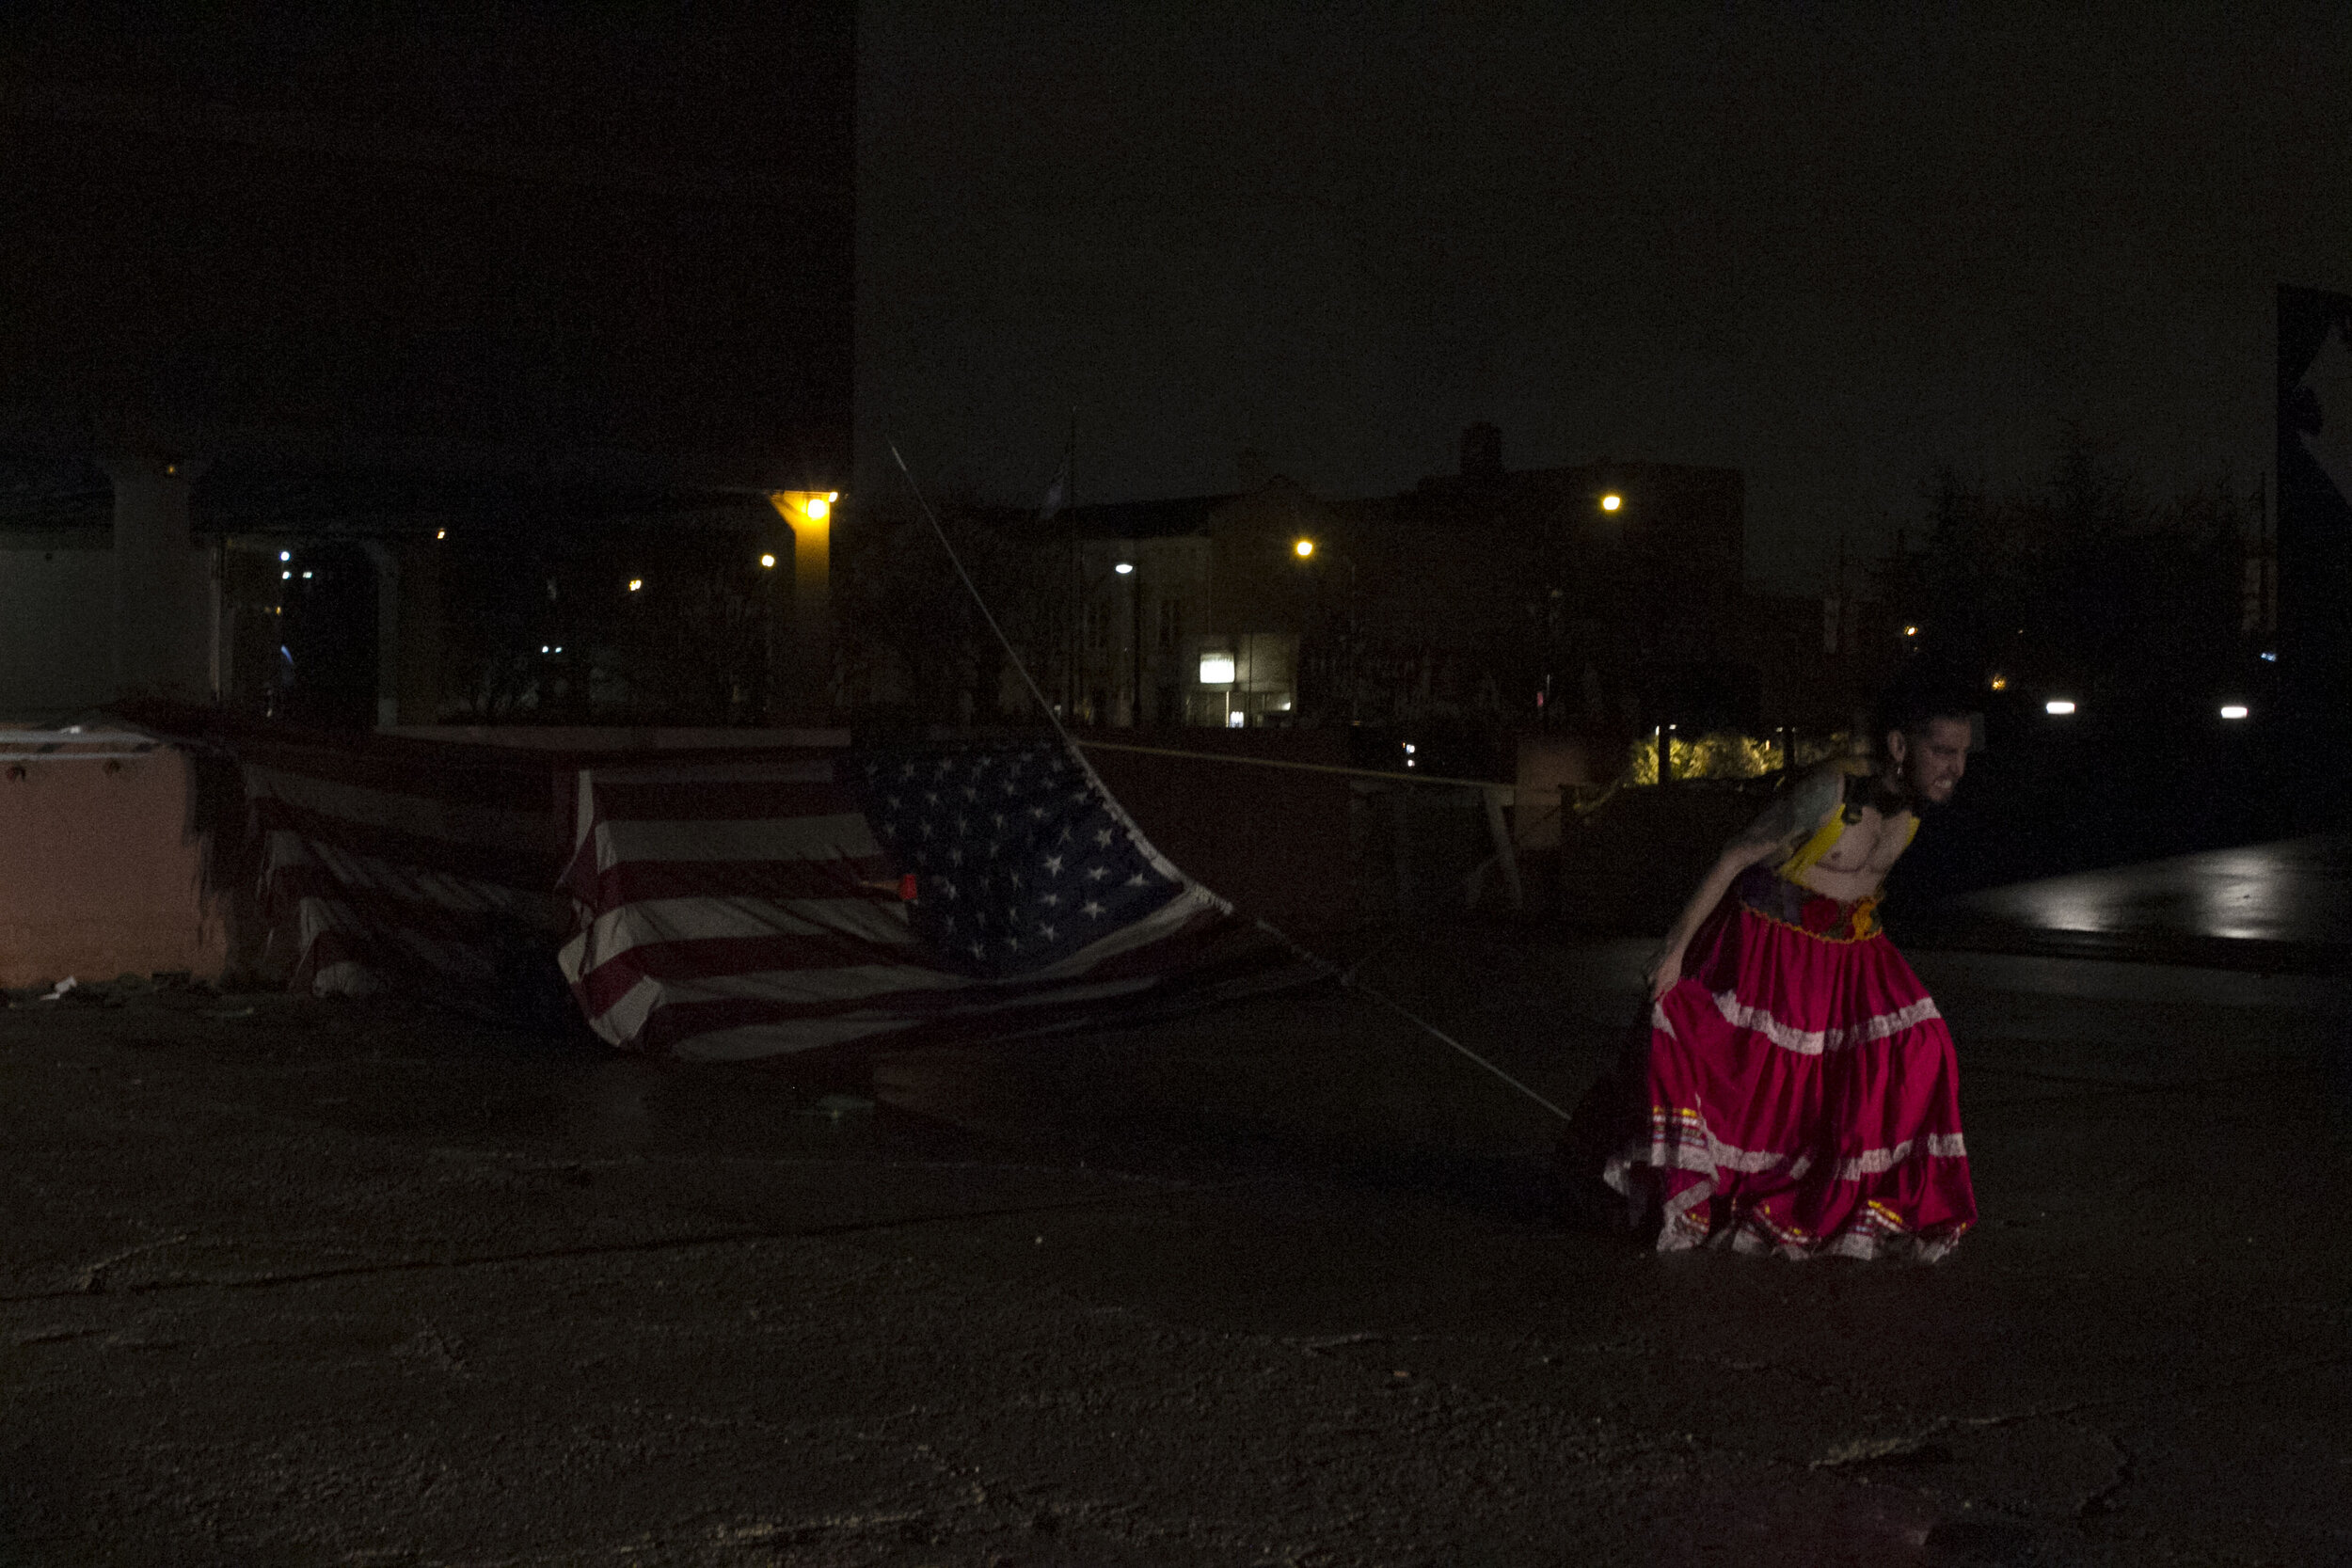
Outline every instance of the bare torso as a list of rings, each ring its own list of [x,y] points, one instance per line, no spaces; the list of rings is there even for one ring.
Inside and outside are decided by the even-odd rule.
[[[1909,844],[1915,816],[1907,809],[1884,816],[1875,805],[1865,805],[1858,821],[1847,825],[1835,846],[1796,878],[1806,888],[1844,902],[1852,902],[1878,893],[1886,874]]]

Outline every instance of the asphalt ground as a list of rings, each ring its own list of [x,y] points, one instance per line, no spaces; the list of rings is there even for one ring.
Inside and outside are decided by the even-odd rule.
[[[1895,906],[1903,929],[1917,939],[1978,949],[2352,977],[2352,838],[2338,833],[2233,847],[2012,884],[1936,901],[1921,910]]]
[[[1931,1267],[1657,1256],[1568,1217],[1548,1117],[1397,1019],[1326,989],[1131,1030],[882,1064],[872,1097],[770,1068],[656,1065],[531,1039],[419,1007],[136,989],[0,1012],[0,1561],[25,1563],[712,1564],[2328,1563],[2352,1561],[2348,1253],[2333,1228],[2346,1162],[2348,987],[2340,980],[2057,958],[1914,953],[1960,1039],[1965,1123],[1984,1223],[1950,1261]],[[1576,949],[1524,932],[1458,930],[1391,944],[1364,973],[1565,1105],[1602,1071],[1636,1010],[1634,945]]]

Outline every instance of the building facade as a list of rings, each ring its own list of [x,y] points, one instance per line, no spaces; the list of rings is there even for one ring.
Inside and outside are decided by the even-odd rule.
[[[1490,761],[1513,736],[1548,732],[1582,737],[1595,755],[1615,755],[1639,737],[1666,732],[1840,728],[1900,658],[1899,633],[1851,594],[1822,600],[1753,594],[1744,582],[1744,488],[1738,469],[1615,460],[1516,472],[1502,465],[1499,432],[1480,425],[1465,433],[1460,468],[1386,498],[1327,499],[1276,475],[1245,491],[1157,502],[1086,507],[1045,525],[999,519],[1033,541],[1050,585],[1058,561],[1075,561],[1066,592],[1084,605],[1057,653],[1055,697],[1078,721],[1109,725],[1323,726],[1454,732]]]
[[[850,466],[853,226],[854,10],[843,4],[755,8],[730,18],[493,8],[425,22],[367,8],[325,8],[294,28],[276,12],[65,7],[16,20],[0,76],[1,271],[10,294],[0,319],[0,702],[18,719],[70,712],[126,695],[222,699],[291,644],[260,621],[287,615],[384,637],[382,688],[351,718],[432,720],[433,693],[411,656],[436,635],[435,545],[460,533],[489,542],[628,515],[658,531],[676,513],[734,507],[755,531],[769,491],[831,495]],[[476,552],[519,588],[528,548]],[[359,598],[308,606],[332,577]],[[332,544],[335,562],[290,558]]]

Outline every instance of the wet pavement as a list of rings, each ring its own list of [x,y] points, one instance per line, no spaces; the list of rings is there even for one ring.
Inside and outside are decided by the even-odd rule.
[[[1913,940],[2004,951],[2202,964],[2227,968],[2352,974],[2352,837],[2316,836],[2202,852],[1990,889],[1944,901],[1901,927]]]
[[[1124,1033],[886,1064],[872,1098],[758,1068],[678,1068],[549,1046],[420,1010],[150,990],[0,1013],[0,1561],[33,1563],[767,1564],[2329,1563],[2352,1560],[2352,1445],[2344,1436],[2352,1262],[2327,1232],[2325,1196],[2345,1181],[2347,984],[2332,978],[1958,952],[1914,953],[1960,1038],[1967,1130],[1985,1225],[1936,1268],[1654,1257],[1563,1216],[1547,1118],[1398,1022],[1336,992],[1301,993]],[[1597,1075],[1633,1016],[1640,948],[1459,931],[1383,957],[1384,984],[1565,1104]]]

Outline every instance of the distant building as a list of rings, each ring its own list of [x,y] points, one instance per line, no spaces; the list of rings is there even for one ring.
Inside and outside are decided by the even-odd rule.
[[[1751,594],[1744,583],[1744,486],[1739,469],[1612,460],[1538,470],[1507,469],[1493,426],[1466,431],[1459,472],[1428,478],[1403,495],[1356,499],[1325,499],[1276,474],[1241,492],[1079,509],[1044,525],[1000,514],[999,526],[1033,541],[1041,593],[1078,608],[1045,623],[1072,628],[1048,653],[1041,682],[1071,717],[1097,724],[1437,726],[1485,736],[1490,757],[1510,735],[1547,731],[1583,737],[1600,756],[1666,725],[1690,731],[1842,728],[1900,657],[1900,638],[1871,604]]]
[[[341,6],[302,17],[191,9],[177,32],[141,8],[62,8],[14,21],[0,122],[8,309],[0,313],[0,705],[23,719],[142,694],[211,701],[274,678],[280,617],[333,632],[299,674],[326,668],[349,722],[432,721],[442,689],[428,658],[441,633],[440,543],[469,537],[475,571],[539,594],[547,575],[516,568],[549,535],[720,521],[748,536],[782,529],[767,492],[833,493],[849,474],[851,371],[854,26],[850,6],[755,7],[733,21],[492,8],[430,21]]]

